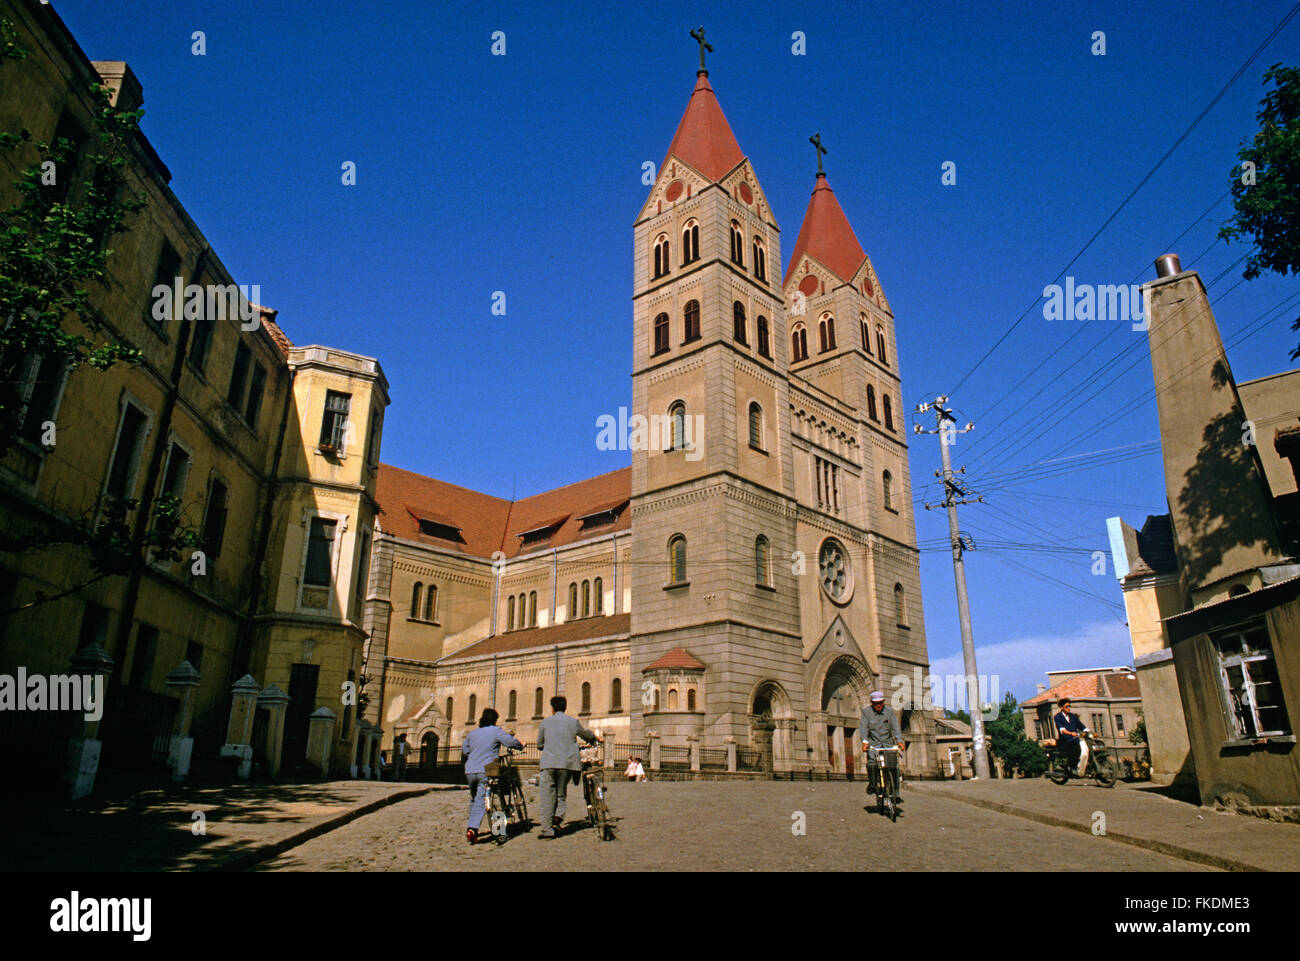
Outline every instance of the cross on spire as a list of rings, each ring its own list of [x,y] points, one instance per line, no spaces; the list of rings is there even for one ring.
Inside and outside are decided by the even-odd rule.
[[[815,147],[817,152],[818,170],[818,176],[824,175],[822,160],[822,156],[828,153],[828,152],[821,142],[820,133],[818,132],[808,139]]]
[[[689,35],[699,43],[700,63],[699,72],[703,74],[707,75],[707,71],[705,63],[705,51],[713,52],[714,48],[705,39],[705,32],[702,25],[696,30],[691,30]]]

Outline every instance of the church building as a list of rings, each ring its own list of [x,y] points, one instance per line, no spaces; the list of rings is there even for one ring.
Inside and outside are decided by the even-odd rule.
[[[655,742],[665,762],[701,756],[706,766],[734,750],[743,769],[850,772],[859,754],[857,722],[871,689],[893,692],[929,672],[894,320],[878,277],[822,171],[819,136],[817,179],[783,279],[779,225],[768,198],[726,118],[701,65],[683,117],[634,226],[632,412],[668,426],[632,452],[631,467],[511,502],[381,464],[374,494],[379,505],[364,627],[369,634],[365,672],[387,748],[403,732],[419,757],[458,760],[460,743],[484,706],[496,706],[506,727],[531,742],[555,692],[568,696],[569,712],[614,740],[619,761]],[[904,689],[899,701],[910,773],[928,773],[935,764],[930,718]]]

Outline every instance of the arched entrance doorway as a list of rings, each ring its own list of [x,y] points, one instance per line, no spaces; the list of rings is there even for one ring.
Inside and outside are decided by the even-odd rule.
[[[420,766],[424,768],[435,767],[438,762],[438,752],[439,738],[436,732],[429,731],[422,736],[420,747]]]
[[[873,679],[866,667],[851,656],[845,655],[834,660],[828,667],[821,686],[820,708],[824,723],[826,758],[830,770],[853,777],[858,766],[858,731],[862,710],[866,705]]]
[[[756,767],[767,772],[790,769],[789,756],[790,731],[792,714],[789,699],[782,687],[774,681],[765,681],[758,685],[752,698],[749,719],[751,747],[756,756]]]

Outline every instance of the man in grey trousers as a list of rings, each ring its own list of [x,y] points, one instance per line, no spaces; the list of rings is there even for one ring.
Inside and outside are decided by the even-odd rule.
[[[542,721],[537,738],[537,745],[541,751],[539,770],[539,785],[542,830],[538,837],[544,839],[553,839],[556,835],[554,830],[562,824],[566,808],[567,787],[572,774],[581,771],[582,767],[576,739],[580,737],[589,744],[604,740],[588,730],[576,719],[564,713],[568,703],[564,696],[555,696],[549,700],[554,714]]]

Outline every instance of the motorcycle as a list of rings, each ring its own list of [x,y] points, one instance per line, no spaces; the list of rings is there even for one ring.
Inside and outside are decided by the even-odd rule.
[[[1082,777],[1095,779],[1100,787],[1110,788],[1115,785],[1118,774],[1114,761],[1110,756],[1101,740],[1089,731],[1084,731],[1081,736],[1087,740],[1089,755],[1086,769]],[[1047,775],[1054,784],[1062,785],[1072,778],[1081,777],[1076,773],[1077,765],[1061,749],[1058,741],[1049,741],[1046,745],[1049,749],[1049,763]]]

